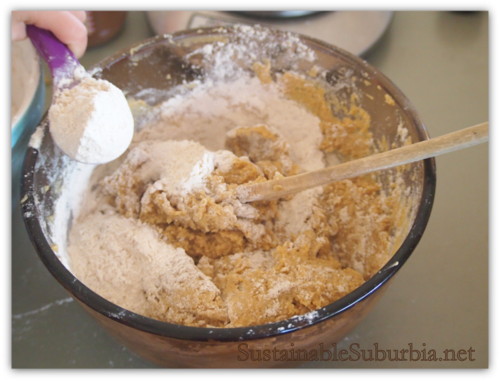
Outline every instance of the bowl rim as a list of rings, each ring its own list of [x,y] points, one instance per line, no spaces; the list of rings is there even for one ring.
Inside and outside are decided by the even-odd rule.
[[[34,147],[28,147],[23,166],[21,206],[24,222],[30,238],[40,258],[49,271],[62,286],[76,299],[99,314],[132,328],[163,337],[194,341],[219,341],[228,342],[254,340],[287,334],[319,323],[332,318],[351,308],[375,292],[397,273],[412,253],[420,240],[427,225],[434,201],[436,181],[436,167],[434,158],[423,160],[424,171],[422,193],[414,221],[407,236],[389,261],[375,274],[356,289],[338,300],[308,314],[296,316],[287,319],[261,325],[229,328],[194,327],[156,320],[133,312],[119,306],[105,299],[86,286],[73,275],[58,258],[45,237],[36,213],[34,182],[34,170],[39,152]],[[399,100],[416,126],[419,140],[429,139],[427,129],[420,119],[414,107],[396,85],[383,74],[364,60],[342,49],[322,41],[296,33],[292,33],[302,40],[324,51],[333,51],[344,59],[357,65],[361,63],[366,70],[377,75],[378,82],[395,100]],[[121,59],[161,41],[168,40],[174,41],[195,36],[199,37],[201,33],[216,35],[231,33],[235,27],[231,26],[192,29],[180,31],[170,35],[160,35],[147,39],[117,53],[99,62],[93,67],[100,70]],[[275,30],[278,33],[291,33]]]

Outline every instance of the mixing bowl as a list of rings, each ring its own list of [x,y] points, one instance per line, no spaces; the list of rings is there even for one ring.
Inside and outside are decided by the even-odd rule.
[[[73,275],[64,252],[67,231],[71,224],[73,203],[77,202],[77,184],[88,178],[90,168],[71,161],[63,155],[46,132],[38,145],[28,150],[24,165],[22,207],[25,223],[32,241],[44,265],[60,283],[87,311],[124,344],[148,360],[163,366],[192,367],[252,367],[291,366],[300,358],[293,354],[315,351],[321,357],[329,356],[326,348],[343,337],[365,317],[391,279],[408,259],[423,233],[431,211],[435,189],[435,162],[430,159],[403,167],[403,181],[411,208],[406,220],[394,231],[396,246],[391,251],[390,260],[375,274],[357,289],[338,300],[318,310],[282,321],[250,327],[228,328],[208,328],[184,326],[155,320],[124,309],[99,296]],[[399,136],[403,127],[414,142],[429,138],[425,128],[410,103],[391,81],[364,61],[338,48],[305,36],[290,37],[287,33],[263,28],[234,26],[183,31],[174,34],[154,37],[104,60],[92,70],[95,76],[109,80],[132,96],[153,105],[171,97],[171,87],[205,76],[208,63],[192,52],[210,52],[210,44],[229,44],[241,38],[243,30],[248,55],[235,55],[235,62],[251,71],[252,62],[269,62],[273,73],[291,69],[304,73],[323,72],[326,85],[343,99],[351,99],[355,92],[361,105],[371,116],[371,126],[376,146],[385,148],[404,144]],[[313,60],[297,53],[298,42],[316,53]],[[390,187],[390,170],[379,174],[384,186]],[[39,128],[48,129],[46,117]]]

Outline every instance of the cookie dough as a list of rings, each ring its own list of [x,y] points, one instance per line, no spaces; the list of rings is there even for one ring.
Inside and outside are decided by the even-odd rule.
[[[372,139],[369,129],[369,114],[354,106],[343,110],[343,120],[334,116],[328,97],[322,87],[298,75],[285,73],[274,82],[262,74],[237,85],[246,89],[246,101],[228,99],[228,83],[217,89],[196,89],[173,109],[168,102],[158,118],[138,134],[127,154],[121,160],[96,170],[81,211],[70,232],[69,249],[72,271],[89,287],[120,306],[152,318],[185,325],[208,327],[238,327],[274,322],[321,308],[354,290],[383,266],[393,253],[394,233],[401,213],[398,191],[386,194],[374,176],[365,176],[305,191],[286,199],[242,204],[233,193],[238,184],[264,181],[294,174],[326,165],[333,154],[342,159],[356,158],[371,153]],[[197,134],[196,125],[202,125],[205,120],[207,125],[219,120],[218,149],[210,147],[209,134]],[[216,102],[203,113],[196,108],[202,95],[206,102]],[[269,101],[256,102],[256,94]],[[234,119],[244,124],[234,125]]]

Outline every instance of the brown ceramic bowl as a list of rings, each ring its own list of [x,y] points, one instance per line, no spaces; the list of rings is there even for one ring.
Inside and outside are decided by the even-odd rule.
[[[84,308],[127,346],[150,361],[165,366],[190,367],[262,367],[291,365],[272,355],[280,350],[319,350],[320,346],[338,341],[360,322],[378,299],[390,279],[404,264],[416,246],[424,231],[431,211],[435,190],[435,162],[429,159],[405,167],[405,183],[411,190],[412,213],[396,234],[399,247],[394,248],[392,257],[382,269],[353,292],[307,316],[297,316],[284,321],[250,327],[232,328],[203,328],[183,326],[159,321],[139,315],[115,305],[89,289],[72,274],[64,258],[56,253],[55,244],[59,247],[59,254],[65,244],[65,234],[71,223],[69,204],[72,195],[62,191],[71,180],[78,164],[68,160],[54,145],[49,134],[45,135],[39,147],[29,149],[24,164],[22,206],[26,227],[41,259],[51,273]],[[233,28],[212,28],[179,32],[171,36],[157,36],[105,60],[95,67],[94,75],[109,80],[129,94],[138,97],[142,94],[156,94],[153,104],[168,98],[170,87],[203,75],[204,71],[196,57],[187,55],[197,48],[215,41],[225,44],[237,37]],[[376,143],[383,140],[397,144],[397,125],[403,125],[414,142],[428,139],[427,132],[410,103],[391,81],[361,59],[333,46],[305,36],[299,36],[300,41],[316,53],[317,58],[314,64],[326,71],[326,83],[333,88],[338,81],[347,76],[362,95],[360,99],[363,107],[370,113],[372,130]],[[285,33],[277,31],[268,31],[265,38],[254,41],[261,58],[269,58],[273,69],[286,70],[292,61],[295,68],[307,72],[313,64],[294,57],[293,46],[288,45]],[[251,353],[264,355],[260,361],[252,361]],[[266,39],[273,40],[273,49],[266,49]],[[46,128],[48,123],[46,118],[41,124]],[[241,65],[252,64],[242,59]],[[56,230],[55,223],[65,228]],[[395,102],[387,102],[388,94]],[[142,92],[145,88],[158,90]]]

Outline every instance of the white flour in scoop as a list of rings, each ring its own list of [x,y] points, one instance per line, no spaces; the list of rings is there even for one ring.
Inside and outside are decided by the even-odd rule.
[[[86,77],[78,85],[62,91],[56,95],[54,103],[49,110],[50,132],[57,145],[69,156],[81,162],[88,163],[106,163],[120,156],[128,147],[132,139],[134,130],[134,120],[126,99],[121,90],[107,81]]]

